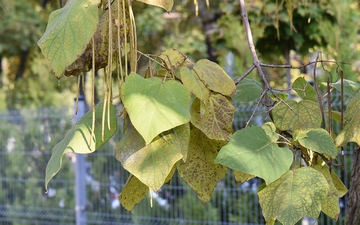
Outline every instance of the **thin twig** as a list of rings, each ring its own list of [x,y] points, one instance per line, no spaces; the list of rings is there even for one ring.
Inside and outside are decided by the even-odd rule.
[[[317,64],[319,57],[320,53],[318,53],[316,58],[313,72],[314,80],[314,86],[317,94],[319,106],[320,108],[322,120],[321,123],[321,127],[324,128],[325,128],[325,117],[322,103],[322,99],[321,94],[319,88],[317,84],[317,79],[316,74]]]
[[[244,127],[248,127],[249,124],[256,112],[260,104],[262,99],[267,92],[269,90],[265,89],[264,89],[260,96],[256,105],[249,119],[246,123],[246,126]]]
[[[319,60],[311,62],[310,62],[306,64],[298,66],[288,65],[269,64],[261,63],[259,64],[263,67],[276,68],[284,68],[297,69],[301,69],[313,64],[315,64],[319,62],[322,63],[328,63],[341,64],[352,65],[349,63],[343,62],[339,62],[331,60]]]
[[[236,85],[240,82],[248,75],[249,75],[256,66],[255,66],[253,63],[249,69],[248,67],[248,70],[240,77],[235,81],[235,85]]]
[[[329,134],[331,138],[333,133],[332,124],[332,117],[331,110],[332,112],[331,107],[332,109],[331,104],[331,99],[330,84],[329,77],[327,77],[327,95],[328,111],[328,121],[329,125],[328,123]],[[333,163],[331,158],[330,157],[330,161],[329,165],[330,163],[329,169],[330,167],[330,174],[332,170],[332,165]]]
[[[261,64],[256,53],[251,30],[245,5],[244,0],[238,0],[240,1],[241,13],[247,37],[250,50],[252,55],[253,61],[253,63],[258,71],[261,80],[263,85],[265,104],[268,109],[271,118],[272,117],[270,109],[269,111],[270,105],[270,99],[268,95],[267,96],[267,91],[270,91],[277,100],[284,103],[292,111],[297,115],[298,115],[288,104],[277,96],[273,91],[273,90],[269,84],[264,73],[262,69]]]
[[[257,55],[253,41],[252,33],[250,27],[248,16],[245,5],[244,0],[238,0],[240,1],[241,13],[243,21],[243,22],[247,36],[249,46],[252,56],[254,65],[255,65],[259,73],[261,79],[264,84],[266,89],[271,89],[269,84],[261,67],[260,62]]]
[[[343,130],[344,126],[344,74],[343,70],[340,70],[341,88],[341,116],[340,129]],[[344,172],[344,183],[346,187],[347,185],[347,174],[345,164],[345,162],[344,149],[342,145],[341,149],[342,167],[342,168]]]

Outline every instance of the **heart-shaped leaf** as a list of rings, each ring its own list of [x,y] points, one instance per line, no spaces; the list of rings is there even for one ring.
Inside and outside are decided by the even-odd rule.
[[[190,122],[190,114],[189,110],[190,100],[190,93],[183,85],[176,81],[170,80],[164,82],[160,78],[154,77],[146,79],[132,72],[127,78],[121,89],[121,98],[126,109],[134,126],[144,139],[148,145],[156,136],[165,131],[186,123]]]
[[[92,127],[92,111],[87,112],[71,129],[67,134],[52,150],[52,155],[47,165],[46,170],[45,183],[45,187],[47,190],[49,181],[58,173],[61,167],[62,163],[62,159],[65,154],[69,152],[79,153],[84,154],[88,154],[93,152],[100,148],[103,144],[109,140],[117,130],[117,121],[115,112],[115,108],[112,104],[110,107],[110,130],[105,127],[104,130],[104,138],[102,141],[102,114],[103,110],[104,102],[100,102],[95,108],[95,128],[94,133],[92,136],[92,140],[90,140]],[[108,121],[107,112],[106,114],[105,121]]]
[[[268,136],[262,127],[248,127],[238,131],[231,137],[230,142],[221,149],[217,157],[215,162],[227,166],[232,169],[237,170],[263,178],[266,182],[268,184],[277,179],[287,171],[291,165],[293,160],[293,153],[287,148],[280,148],[276,142],[278,138],[272,135]]]
[[[213,163],[216,157],[220,148],[227,143],[226,142],[209,139],[208,137],[195,127],[191,127],[188,157],[185,162],[180,161],[177,165],[177,167],[180,177],[196,192],[199,199],[204,203],[208,202],[211,199],[213,190],[218,182],[220,180],[224,178],[228,169],[227,167]]]
[[[84,51],[91,38],[96,30],[98,22],[98,6],[101,0],[69,0],[64,7],[55,11],[50,14],[48,24],[45,32],[38,42],[38,44],[42,51],[45,57],[49,62],[50,66],[57,77],[61,76],[66,68],[68,66],[76,60]]]
[[[132,125],[128,122],[124,136],[115,148],[115,155],[117,160],[120,161],[124,168],[139,179],[143,183],[155,191],[159,190],[166,180],[176,162],[183,158],[186,159],[190,135],[190,131],[189,124],[185,124],[164,132],[155,138],[154,141],[146,145],[144,140]]]
[[[325,178],[321,173],[314,169],[309,167],[303,167],[293,171],[289,171],[272,183],[258,192],[260,205],[261,205],[263,215],[266,221],[277,219],[283,224],[294,224],[302,218],[305,217],[316,218],[320,215],[322,201],[326,198],[328,191],[328,184]]]

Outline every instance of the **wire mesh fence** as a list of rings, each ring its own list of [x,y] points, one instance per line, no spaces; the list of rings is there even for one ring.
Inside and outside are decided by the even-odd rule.
[[[35,110],[21,110],[0,112],[0,218],[0,224],[13,225],[32,224],[36,225],[49,224],[75,224],[74,163],[75,156],[70,153],[64,157],[62,168],[57,176],[51,181],[47,193],[44,187],[44,181],[46,166],[51,154],[51,150],[65,135],[72,125],[73,110],[68,108],[44,108]],[[258,201],[257,190],[262,181],[258,179],[253,179],[240,185],[236,184],[231,171],[216,186],[211,201],[204,205],[197,198],[195,193],[176,174],[169,185],[164,185],[158,193],[153,193],[153,207],[150,209],[150,199],[146,196],[130,213],[122,208],[117,196],[121,191],[129,175],[114,157],[113,149],[121,137],[122,125],[120,120],[118,130],[113,138],[95,153],[86,156],[86,184],[87,204],[86,208],[87,224],[144,224],[187,224],[191,225],[202,224],[221,224],[225,225],[240,224],[265,224]],[[246,125],[247,120],[254,110],[254,105],[243,105],[239,104],[233,129],[239,129]],[[342,211],[337,222],[322,215],[319,220],[309,224],[344,224],[344,214],[346,199],[340,201]],[[268,118],[261,107],[256,113],[251,123],[259,125]],[[346,160],[345,167],[349,174],[351,162],[351,149],[346,149]],[[349,175],[342,173],[340,169],[336,169],[343,180]]]

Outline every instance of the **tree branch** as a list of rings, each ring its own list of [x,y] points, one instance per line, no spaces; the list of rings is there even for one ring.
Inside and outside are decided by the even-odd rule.
[[[261,79],[266,89],[270,90],[271,89],[269,84],[261,67],[258,57],[256,53],[255,48],[253,41],[252,33],[250,27],[248,16],[245,5],[244,0],[239,0],[240,2],[241,14],[247,37],[250,50],[252,55],[253,61],[253,63],[257,69],[259,73]]]

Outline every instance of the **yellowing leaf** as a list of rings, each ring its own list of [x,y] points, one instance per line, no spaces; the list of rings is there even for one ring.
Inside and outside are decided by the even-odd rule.
[[[335,141],[336,146],[344,146],[348,144],[350,142],[356,142],[359,146],[360,144],[360,93],[358,93],[350,100],[347,106],[344,116],[344,128],[339,134],[336,138]]]
[[[132,123],[136,129],[144,139],[148,145],[156,136],[165,131],[186,123],[190,122],[190,114],[189,110],[190,100],[190,92],[181,84],[174,80],[169,80],[164,82],[159,78],[156,77],[145,79],[139,75],[132,73],[127,78],[121,89],[121,96],[124,106],[128,113]]]
[[[199,199],[204,203],[208,202],[211,199],[213,190],[218,182],[220,180],[224,178],[228,169],[228,168],[218,164],[214,164],[214,161],[218,153],[218,150],[227,142],[214,140],[210,139],[204,135],[201,131],[194,127],[191,127],[188,157],[185,163],[181,161],[177,164],[178,172],[181,178],[196,192]]]
[[[273,108],[275,109],[272,110],[275,126],[280,130],[288,130],[292,129],[295,141],[297,137],[300,133],[306,132],[310,129],[315,128],[320,128],[322,119],[320,110],[319,105],[315,102],[307,100],[303,100],[299,102],[294,101],[286,101],[287,105],[282,102]]]
[[[283,224],[287,225],[294,224],[302,218],[305,217],[317,218],[320,214],[322,201],[326,198],[328,189],[328,184],[325,178],[321,173],[314,169],[309,167],[303,167],[293,171],[289,171],[281,177],[263,189],[258,193],[259,197],[259,201],[262,208],[262,211],[266,221],[270,220],[277,219]]]
[[[64,7],[55,11],[50,14],[48,24],[45,32],[38,42],[38,44],[42,51],[45,57],[49,62],[50,66],[57,77],[60,77],[63,73],[66,67],[75,61],[79,55],[83,53],[93,34],[95,33],[98,22],[98,6],[101,0],[69,0]]]
[[[164,132],[155,138],[151,143],[146,145],[144,140],[129,121],[124,136],[115,148],[115,156],[118,161],[120,161],[124,168],[139,179],[143,183],[152,189],[156,191],[164,184],[172,169],[176,162],[183,158],[186,158],[188,145],[190,137],[189,123]]]
[[[152,5],[163,8],[167,11],[170,12],[173,6],[173,0],[136,0],[150,5]]]
[[[66,135],[52,150],[52,155],[47,165],[46,170],[45,183],[45,187],[47,190],[49,181],[58,173],[62,165],[62,159],[65,154],[71,152],[84,154],[88,154],[93,152],[100,148],[103,144],[109,140],[117,130],[117,125],[115,112],[115,108],[112,104],[110,107],[110,118],[108,118],[106,113],[105,121],[110,120],[111,129],[109,130],[106,126],[104,129],[104,140],[102,140],[102,115],[104,102],[100,102],[95,108],[95,128],[94,133],[92,136],[92,140],[90,140],[91,134],[93,117],[92,116],[92,111],[87,112],[81,119],[76,122],[76,123]]]
[[[238,171],[234,170],[233,174],[235,178],[237,184],[240,184],[245,182],[255,177],[254,175],[248,174],[241,171]]]
[[[211,139],[220,140],[229,140],[232,134],[232,124],[234,116],[235,109],[230,100],[224,96],[216,93],[212,93],[207,103],[205,105],[206,109],[202,116],[201,109],[201,104],[200,100],[196,98],[194,101],[190,111],[191,113],[191,123],[200,130]]]
[[[186,67],[181,67],[180,71],[179,71],[181,78],[182,81],[186,88],[205,104],[207,103],[210,96],[210,92],[202,82],[196,74]]]
[[[265,180],[267,185],[277,179],[287,171],[291,165],[293,160],[293,153],[287,148],[279,148],[276,142],[279,137],[272,136],[268,136],[262,127],[248,127],[241,130],[236,131],[234,135],[231,137],[230,142],[221,149],[215,161],[217,163],[227,166],[232,169],[237,170],[260,177]]]
[[[298,139],[299,143],[304,147],[318,153],[323,153],[333,158],[335,158],[336,157],[338,152],[332,138],[327,131],[321,128],[317,128],[319,129],[313,129],[306,133],[306,136],[300,138],[300,136]]]
[[[179,67],[186,61],[187,58],[188,57],[176,49],[169,49],[165,51],[158,55],[158,58],[160,58],[166,70],[171,71],[172,71],[178,68]]]
[[[133,175],[130,175],[130,176],[127,181],[118,198],[119,198],[120,202],[125,209],[129,211],[130,211],[148,194],[149,190],[149,188]]]
[[[329,168],[326,164],[322,165],[314,165],[312,168],[316,169],[317,171],[321,172],[326,179],[328,183],[329,187],[327,197],[323,200],[321,204],[322,208],[322,211],[327,215],[334,219],[337,219],[340,212],[339,202],[339,198],[343,196],[339,196],[339,192],[335,186],[333,179],[333,175],[337,177],[335,173],[332,172],[330,175]],[[337,180],[337,184],[339,180],[339,178],[338,177]]]
[[[203,60],[199,60],[194,66],[193,69],[207,88],[211,90],[222,94],[226,96],[230,96],[231,94],[235,94],[236,90],[236,87],[234,82],[226,72],[217,64],[206,59],[201,59]]]

